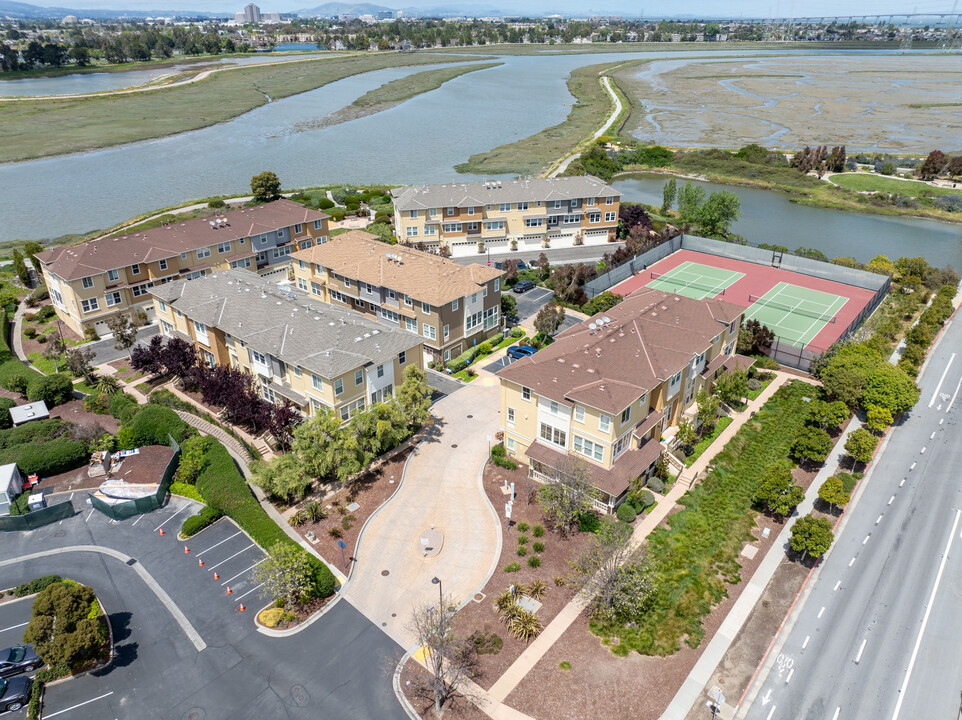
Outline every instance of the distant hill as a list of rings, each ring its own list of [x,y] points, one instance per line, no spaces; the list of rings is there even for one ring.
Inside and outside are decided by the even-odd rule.
[[[338,15],[353,15],[357,16],[366,14],[375,15],[379,12],[394,12],[393,8],[367,3],[351,3],[329,2],[312,8],[308,8],[295,11],[295,14],[302,16],[323,16],[328,17]]]

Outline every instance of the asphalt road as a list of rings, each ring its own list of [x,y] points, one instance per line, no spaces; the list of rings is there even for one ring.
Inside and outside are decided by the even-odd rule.
[[[113,338],[99,340],[85,345],[84,348],[92,350],[95,354],[94,361],[95,364],[101,364],[128,357],[128,352],[125,350],[119,350],[115,348]],[[146,344],[152,336],[159,333],[159,326],[155,324],[145,326],[138,331],[137,337],[139,342]]]
[[[581,246],[543,250],[526,251],[492,254],[490,258],[491,265],[508,259],[525,262],[529,265],[538,259],[542,251],[548,256],[550,265],[576,264],[581,262],[594,264],[601,260],[605,254],[612,253],[625,244],[621,242],[590,246]],[[489,258],[487,254],[453,258],[457,262],[464,265],[476,263],[487,265]]]
[[[0,566],[0,587],[9,587],[40,575],[56,573],[94,587],[107,612],[114,633],[117,660],[101,672],[49,687],[45,695],[45,717],[78,718],[227,720],[275,718],[302,719],[406,718],[391,689],[386,659],[401,656],[401,648],[345,601],[338,602],[326,615],[297,634],[284,638],[268,637],[256,631],[252,615],[266,603],[248,572],[264,555],[234,524],[223,519],[186,543],[192,551],[186,554],[175,536],[181,519],[191,511],[180,498],[160,511],[115,523],[83,504],[78,493],[74,503],[82,512],[67,520],[27,533],[5,533],[0,544],[0,561],[51,549],[82,545],[108,546],[133,557],[163,588],[198,635],[202,650],[135,570],[117,558],[94,552],[71,552]],[[30,602],[0,606],[0,645],[18,638],[22,628],[5,629],[25,621]],[[155,528],[166,520],[166,537],[160,537]],[[227,596],[225,580],[232,586],[233,595]],[[240,602],[248,603],[246,613],[239,612]],[[198,567],[202,555],[206,567]]]
[[[953,720],[959,716],[962,685],[962,616],[958,613],[962,584],[962,487],[958,479],[962,450],[959,422],[962,410],[962,324],[957,317],[944,334],[919,382],[923,394],[915,408],[892,433],[841,526],[836,540],[781,638],[748,698],[752,702],[745,716],[751,720],[842,720],[869,718],[884,720]]]

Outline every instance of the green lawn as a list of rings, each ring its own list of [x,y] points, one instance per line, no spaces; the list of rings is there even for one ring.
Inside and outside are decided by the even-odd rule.
[[[709,433],[702,437],[702,439],[695,445],[693,454],[686,459],[685,463],[686,467],[690,467],[721,433],[726,428],[733,422],[733,418],[725,416],[720,418],[714,429]]]
[[[33,366],[45,374],[53,374],[58,371],[69,375],[70,374],[67,370],[62,353],[56,363],[52,360],[45,358],[41,352],[28,353],[28,358]]]
[[[845,173],[831,176],[830,182],[847,189],[860,192],[878,192],[895,193],[915,197],[921,194],[935,196],[962,195],[962,182],[959,189],[933,187],[921,181],[902,179],[870,173]]]
[[[665,656],[680,650],[682,642],[693,648],[698,647],[704,636],[703,619],[727,594],[727,586],[740,581],[738,556],[743,545],[752,539],[750,529],[755,525],[752,500],[759,478],[774,464],[786,460],[791,446],[804,424],[809,408],[803,397],[812,395],[815,388],[803,382],[794,381],[781,388],[735,436],[714,461],[714,471],[679,500],[684,510],[668,517],[669,529],[659,528],[648,538],[648,551],[657,585],[650,609],[632,625],[617,623],[610,626],[592,622],[592,631],[604,638],[617,637],[620,641],[611,648],[613,653],[624,656],[633,650],[643,654]]]

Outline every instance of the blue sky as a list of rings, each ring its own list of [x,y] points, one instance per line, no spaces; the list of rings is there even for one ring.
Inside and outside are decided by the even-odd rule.
[[[708,17],[713,16],[745,17],[843,15],[909,12],[952,12],[954,0],[922,0],[913,4],[900,0],[733,0],[726,2],[708,0],[691,0],[646,2],[637,0],[555,0],[548,2],[533,0],[389,0],[366,0],[389,8],[426,7],[462,8],[466,12],[477,12],[485,8],[497,8],[505,12],[541,14],[555,12],[580,15],[595,14],[620,14],[636,17],[642,12],[645,17],[686,16]],[[22,0],[36,5],[55,5],[78,8],[122,8],[152,10],[239,11],[248,0],[75,0]],[[323,4],[323,0],[255,0],[264,11],[289,12],[298,9]],[[350,4],[352,0],[338,0]]]

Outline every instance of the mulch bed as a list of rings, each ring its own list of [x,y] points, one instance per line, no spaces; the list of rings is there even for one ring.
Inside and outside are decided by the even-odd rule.
[[[273,628],[273,630],[283,630],[295,627],[305,621],[328,604],[328,603],[338,596],[335,593],[325,598],[313,598],[308,602],[298,605],[288,612],[297,616],[297,620],[287,621],[283,621]],[[272,605],[263,609],[269,609]]]
[[[565,538],[549,529],[537,501],[526,503],[527,471],[523,466],[512,472],[489,463],[484,468],[483,487],[497,513],[503,529],[505,521],[504,508],[507,497],[502,491],[505,481],[515,483],[516,498],[513,504],[511,528],[503,533],[502,551],[493,575],[482,591],[486,596],[481,602],[469,602],[456,615],[455,628],[459,635],[467,637],[476,631],[486,634],[495,633],[503,639],[503,648],[496,654],[479,655],[478,675],[473,680],[488,690],[526,648],[527,644],[512,637],[500,620],[493,604],[498,596],[513,584],[521,583],[527,585],[538,578],[548,586],[536,615],[545,627],[575,595],[577,589],[567,582],[562,586],[556,586],[555,578],[568,576],[570,569],[568,562],[579,554],[592,537],[589,533],[574,532]],[[517,554],[519,532],[516,525],[526,521],[531,527],[539,523],[546,526],[543,538],[535,538],[530,529],[524,534],[528,536],[528,554],[521,558]],[[528,558],[539,555],[542,563],[538,568],[531,568],[527,563]],[[506,573],[503,568],[514,561],[522,566],[518,572]],[[535,541],[544,542],[545,552],[535,553],[531,547]]]
[[[23,320],[21,324],[21,337],[24,352],[28,355],[34,352],[43,352],[48,346],[48,342],[42,344],[36,339],[29,338],[22,333],[23,328],[31,327],[35,329],[38,337],[43,333],[48,339],[57,336],[57,318],[55,314],[45,322],[38,322]],[[72,330],[65,324],[61,322],[60,331],[68,347],[84,342],[83,338]],[[36,307],[26,309],[26,315],[38,313],[43,307],[52,304],[48,299]]]
[[[84,410],[81,400],[73,400],[50,410],[50,416],[72,422],[88,427],[99,425],[107,432],[116,434],[120,425],[119,420],[108,414],[97,414]]]
[[[429,672],[413,659],[409,659],[403,668],[400,680],[400,685],[405,696],[422,718],[437,720],[434,710],[434,699],[433,692],[429,687],[425,687],[430,677]],[[458,693],[456,693],[443,704],[443,716],[445,720],[490,720],[487,715]]]
[[[309,496],[296,507],[300,508],[310,501],[317,501],[327,513],[327,517],[315,523],[308,522],[294,529],[307,540],[307,532],[314,532],[319,542],[312,547],[326,560],[346,574],[350,572],[354,560],[353,555],[359,534],[365,522],[397,489],[401,481],[404,465],[411,450],[407,450],[375,470],[367,472],[349,486],[339,490],[332,496],[324,498],[324,490]],[[347,564],[346,569],[337,543],[339,538],[346,546],[344,554]],[[345,509],[354,501],[361,507],[351,512]],[[341,538],[333,537],[329,532],[335,528],[340,532]]]

